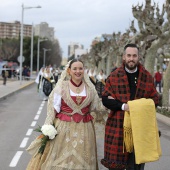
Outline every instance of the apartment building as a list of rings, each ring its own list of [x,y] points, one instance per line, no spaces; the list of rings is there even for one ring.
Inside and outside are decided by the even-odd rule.
[[[20,37],[21,23],[19,21],[15,21],[13,22],[0,22],[0,38],[18,38]],[[31,37],[32,27],[32,25],[24,24],[23,29],[23,36],[26,37]]]
[[[13,22],[0,22],[0,38],[18,38],[20,37],[21,23],[19,21],[15,21]],[[35,25],[34,30],[34,35],[37,36],[44,38],[46,38],[52,41],[54,41],[54,29],[53,27],[49,27],[47,23],[46,22],[42,22],[42,23]],[[23,36],[26,37],[31,37],[32,31],[32,25],[24,24],[23,27]]]
[[[54,41],[54,28],[53,27],[49,27],[48,23],[44,22],[40,22],[42,23],[35,25],[34,29],[34,33],[35,35],[40,37],[50,39],[48,40]]]
[[[69,46],[68,47],[68,55],[69,57],[73,55],[75,55],[75,50],[78,49],[84,49],[84,46],[79,43],[71,42]]]

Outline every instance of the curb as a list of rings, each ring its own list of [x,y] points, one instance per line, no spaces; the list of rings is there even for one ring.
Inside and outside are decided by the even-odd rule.
[[[156,113],[157,120],[158,120],[163,123],[167,125],[168,126],[170,126],[170,118],[159,113]]]
[[[33,85],[35,82],[31,82],[27,84],[22,86],[16,90],[9,93],[1,97],[0,96],[0,101],[7,99],[7,97],[12,96],[14,94],[19,93],[17,92],[21,91],[29,86]]]

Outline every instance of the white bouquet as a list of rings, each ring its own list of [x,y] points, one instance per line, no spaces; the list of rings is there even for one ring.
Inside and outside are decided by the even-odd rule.
[[[41,128],[41,130],[44,135],[49,137],[49,139],[54,139],[57,133],[57,131],[54,126],[50,125],[43,125]]]
[[[41,139],[41,145],[38,152],[42,154],[44,153],[42,152],[44,152],[47,141],[54,139],[57,134],[57,132],[56,128],[52,125],[43,125],[41,128],[39,125],[39,127],[34,130],[34,131],[43,133],[37,138]]]

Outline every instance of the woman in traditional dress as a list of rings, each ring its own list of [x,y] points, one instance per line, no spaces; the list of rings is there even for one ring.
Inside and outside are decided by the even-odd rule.
[[[38,90],[40,97],[41,98],[45,100],[47,100],[49,95],[50,95],[51,91],[53,90],[55,83],[54,77],[51,71],[50,72],[50,68],[46,67],[48,68],[42,69],[42,70],[40,74],[39,83]]]
[[[102,93],[104,89],[106,78],[107,78],[102,69],[97,76],[96,79],[97,79],[96,84],[96,89],[98,93],[99,97],[103,96],[102,95]]]
[[[47,117],[45,121],[45,125],[55,124],[54,125],[56,128],[58,133],[56,137],[52,140],[48,141],[45,149],[43,154],[37,153],[40,146],[41,140],[39,136],[35,141],[34,140],[27,150],[33,156],[31,160],[28,165],[27,170],[98,170],[97,160],[96,141],[93,118],[94,117],[90,114],[92,110],[96,109],[101,111],[105,109],[100,100],[94,86],[89,79],[88,75],[84,71],[84,66],[82,62],[77,59],[73,59],[68,65],[62,73],[60,78],[54,89],[50,95],[48,102],[47,113]]]
[[[88,75],[91,81],[95,86],[96,84],[96,72],[94,68],[92,68],[88,71]]]

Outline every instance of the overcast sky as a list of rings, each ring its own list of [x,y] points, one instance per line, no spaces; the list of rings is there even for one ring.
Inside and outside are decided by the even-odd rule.
[[[132,13],[132,5],[142,4],[143,2],[145,5],[145,0],[0,0],[0,21],[2,22],[21,21],[22,5],[32,7],[39,5],[43,8],[35,9],[30,9],[24,10],[24,24],[32,24],[36,25],[42,22],[47,22],[49,25],[49,27],[54,27],[55,31],[55,36],[59,41],[61,47],[63,51],[63,56],[67,57],[68,52],[67,49],[70,42],[77,42],[83,45],[85,49],[89,49],[90,45],[92,41],[95,37],[105,33],[110,34],[120,31],[123,33],[127,29],[128,29],[132,20],[134,19]],[[166,0],[154,0],[162,9],[162,5]]]

